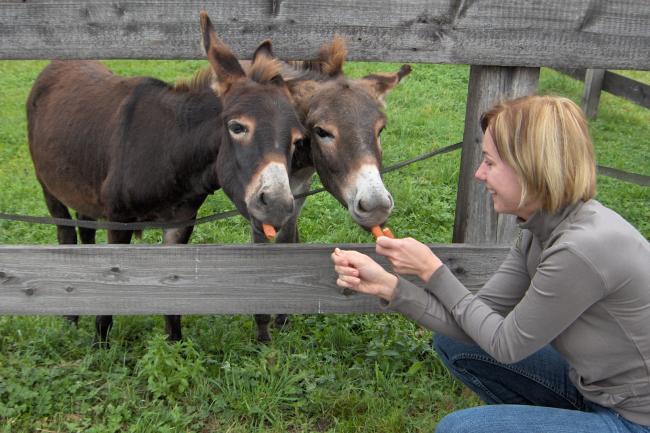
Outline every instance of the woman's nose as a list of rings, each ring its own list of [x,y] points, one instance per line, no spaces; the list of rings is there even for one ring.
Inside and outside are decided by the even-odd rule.
[[[481,162],[481,163],[475,173],[475,178],[480,181],[484,181],[485,179],[484,162]]]

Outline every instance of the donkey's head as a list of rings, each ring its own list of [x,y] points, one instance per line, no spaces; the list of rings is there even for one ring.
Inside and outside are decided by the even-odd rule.
[[[217,161],[217,174],[220,185],[242,214],[251,221],[254,230],[261,230],[261,224],[266,223],[278,228],[287,221],[294,209],[294,200],[289,186],[288,173],[294,148],[303,138],[304,130],[294,109],[289,91],[281,75],[282,64],[271,55],[271,45],[269,41],[263,42],[256,51],[248,75],[244,72],[236,58],[224,43],[217,39],[211,22],[206,12],[201,12],[201,27],[204,45],[213,73],[212,88],[219,97],[222,105],[219,121],[223,130]]]
[[[369,75],[360,79],[348,79],[343,74],[342,68],[347,52],[344,41],[336,37],[331,43],[323,46],[317,60],[293,63],[293,71],[285,68],[285,76],[295,100],[301,120],[307,129],[307,137],[303,145],[309,148],[298,150],[310,152],[313,163],[325,188],[343,204],[357,223],[367,228],[371,226],[384,223],[392,211],[393,201],[391,194],[386,189],[380,175],[382,149],[381,144],[381,133],[386,124],[386,117],[382,110],[384,106],[384,98],[410,71],[410,66],[404,65],[397,73]]]

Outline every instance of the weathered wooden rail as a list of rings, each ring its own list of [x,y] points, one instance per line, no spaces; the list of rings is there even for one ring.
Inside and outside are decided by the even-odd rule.
[[[253,313],[348,313],[381,311],[375,298],[343,291],[335,285],[336,276],[329,257],[333,248],[320,245],[297,244],[291,245],[267,244],[260,245],[120,246],[115,245],[93,246],[0,246],[0,314],[216,314]],[[508,251],[507,247],[473,247],[457,245],[432,245],[433,249],[466,285],[476,289],[494,272]],[[340,246],[360,250],[387,264],[384,259],[375,255],[373,245],[358,244]]]
[[[0,59],[101,58],[174,59],[203,58],[198,29],[198,11],[207,9],[219,34],[240,58],[250,57],[259,41],[271,37],[277,55],[288,60],[310,57],[324,41],[338,34],[348,39],[349,60],[470,64],[471,68],[454,234],[454,240],[462,245],[432,245],[466,284],[478,287],[494,272],[507,247],[480,247],[467,244],[509,244],[515,232],[514,220],[495,215],[483,185],[473,181],[473,172],[481,157],[479,115],[498,100],[533,93],[537,87],[539,67],[650,70],[650,2],[644,0],[589,1],[449,0],[338,0],[323,2],[304,0],[243,0],[234,5],[225,0],[179,2],[164,0],[102,2],[97,0],[0,0]],[[0,314],[97,314],[294,312],[378,312],[377,302],[361,295],[342,295],[336,287],[328,256],[333,246],[211,246],[168,247],[101,246],[54,247],[0,246]],[[371,251],[372,246],[354,245],[364,251]]]
[[[643,83],[613,72],[600,69],[558,69],[559,71],[576,79],[585,82],[583,101],[583,109],[589,118],[594,118],[597,114],[599,101],[601,91],[605,91],[625,99],[640,106],[650,109],[650,85]]]

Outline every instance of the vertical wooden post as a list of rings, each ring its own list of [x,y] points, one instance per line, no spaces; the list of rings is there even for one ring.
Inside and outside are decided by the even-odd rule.
[[[582,107],[588,119],[592,119],[596,118],[598,110],[599,102],[605,74],[605,69],[586,69],[584,84],[584,91],[582,101]]]
[[[481,144],[483,135],[479,122],[481,115],[495,104],[503,100],[535,93],[539,79],[539,68],[484,66],[473,66],[470,71],[465,125],[457,199],[453,242],[477,244],[508,244],[513,240],[517,232],[515,217],[496,214],[493,209],[492,201],[483,184],[474,179],[474,174],[482,158]]]

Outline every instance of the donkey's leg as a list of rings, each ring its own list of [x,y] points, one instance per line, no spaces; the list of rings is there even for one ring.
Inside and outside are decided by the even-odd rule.
[[[111,315],[100,315],[96,317],[96,321],[95,325],[96,329],[96,338],[98,343],[104,347],[108,347],[108,335],[113,322],[113,319]],[[108,230],[108,243],[113,244],[129,244],[133,233],[132,231],[126,231]]]
[[[279,243],[299,243],[299,238],[297,220],[301,209],[305,200],[304,198],[296,201],[296,211],[278,234],[277,241]],[[275,318],[275,326],[282,329],[288,326],[290,322],[288,314],[278,314]]]
[[[170,229],[164,230],[163,243],[166,244],[187,244],[193,231],[193,226],[177,229]],[[167,335],[169,341],[178,341],[182,339],[182,332],[181,315],[166,315],[165,318]]]
[[[95,229],[78,227],[79,234],[79,238],[83,244],[95,244]],[[79,315],[69,315],[68,316],[64,316],[66,319],[78,325]],[[96,221],[92,218],[88,217],[82,215],[77,212],[77,219],[79,220]]]
[[[79,227],[78,230],[80,239],[83,244],[95,244],[96,236],[95,238],[96,233],[96,229],[90,228],[85,228]],[[95,219],[77,213],[77,219],[87,221],[95,221]]]
[[[50,193],[44,185],[42,185],[42,189],[47,207],[52,217],[70,219],[71,217],[67,207]],[[57,239],[59,244],[77,244],[77,239],[76,233],[74,227],[57,226]],[[78,323],[79,315],[68,315],[63,317],[76,325]]]
[[[271,316],[268,314],[254,314],[254,317],[256,325],[256,331],[257,335],[256,338],[258,342],[267,342],[271,341],[271,337],[268,329],[268,325],[271,320]],[[268,241],[263,233],[259,231],[252,227],[252,235],[254,243],[267,243]]]
[[[42,186],[43,192],[47,207],[52,217],[59,218],[72,219],[67,207],[47,190],[45,186]],[[57,237],[59,244],[77,244],[77,239],[76,232],[74,227],[57,226]]]

